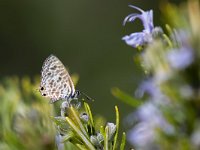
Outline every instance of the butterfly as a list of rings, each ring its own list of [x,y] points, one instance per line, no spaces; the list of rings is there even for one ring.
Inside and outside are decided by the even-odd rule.
[[[53,103],[59,100],[60,99],[66,100],[69,102],[73,99],[78,99],[78,97],[81,93],[82,94],[86,96],[86,98],[90,99],[87,95],[80,91],[75,89],[73,82],[67,70],[60,60],[55,56],[54,55],[50,55],[44,62],[42,67],[41,74],[41,81],[39,90],[42,96],[47,97],[51,99],[51,103]]]

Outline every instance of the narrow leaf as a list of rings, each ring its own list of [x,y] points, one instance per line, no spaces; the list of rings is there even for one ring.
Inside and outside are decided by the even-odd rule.
[[[79,136],[85,144],[85,146],[87,146],[89,150],[95,150],[95,149],[88,139],[86,136],[85,138],[85,136],[81,131],[72,120],[68,117],[66,117],[66,120],[68,123]]]
[[[70,110],[70,114],[73,115],[69,118],[73,118],[73,120],[76,124],[77,122],[77,124],[81,130],[84,135],[89,139],[89,137],[86,130],[79,117],[77,112],[76,111],[73,107],[70,107],[69,112]]]
[[[139,102],[139,100],[134,98],[122,91],[118,88],[112,88],[111,93],[112,91],[112,94],[120,100],[129,105],[133,107],[137,107],[141,105],[142,104],[140,100]]]
[[[94,127],[94,123],[93,118],[90,107],[89,106],[87,103],[84,103],[85,110],[86,112],[89,116],[89,122],[92,127]]]
[[[68,140],[74,137],[74,133],[72,131],[68,131],[68,133],[62,137],[62,142],[70,141]]]
[[[105,138],[105,131],[102,125],[100,128],[100,132]]]
[[[111,149],[116,150],[117,138],[118,138],[119,124],[119,111],[117,106],[115,106],[116,116],[116,130],[114,138],[114,141],[113,148]]]
[[[125,148],[126,139],[126,135],[125,132],[123,132],[122,139],[120,146],[120,150],[124,150]]]
[[[109,137],[108,133],[109,135],[108,131],[109,133],[108,127],[107,125],[105,129],[104,140],[104,150],[108,150],[108,135]]]
[[[76,144],[77,147],[81,150],[89,150],[87,148],[80,144]]]

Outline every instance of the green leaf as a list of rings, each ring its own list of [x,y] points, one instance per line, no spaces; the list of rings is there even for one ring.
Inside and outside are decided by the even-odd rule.
[[[109,138],[108,140],[109,134],[108,136],[109,132],[108,126],[105,127],[104,141],[104,150],[108,150],[108,142]]]
[[[70,118],[73,119],[73,120],[75,123],[80,129],[85,136],[89,139],[89,137],[85,128],[80,119],[77,111],[72,107],[70,107],[69,110]]]
[[[72,131],[68,131],[66,135],[63,136],[62,141],[63,142],[69,141],[69,140],[75,136],[73,132]]]
[[[85,146],[87,146],[89,150],[95,150],[95,149],[92,144],[89,140],[81,131],[72,120],[68,117],[66,117],[66,119],[67,123],[71,126],[76,133],[78,136],[79,134],[79,136],[81,139],[85,144]]]
[[[114,138],[114,141],[113,148],[111,149],[115,150],[116,148],[117,140],[118,136],[119,124],[119,111],[117,106],[115,106],[116,116],[116,130]]]
[[[61,116],[55,117],[51,116],[50,118],[58,125],[64,122],[65,123],[66,122],[65,117],[59,117]]]
[[[143,103],[139,100],[134,98],[122,91],[118,88],[112,88],[112,90],[111,91],[114,96],[123,102],[133,107],[137,107],[136,108],[142,104]]]
[[[125,148],[126,139],[126,135],[125,132],[123,132],[122,139],[120,146],[120,150],[124,150]]]
[[[103,127],[104,126],[100,126],[100,132],[105,138],[105,131]]]
[[[80,144],[76,144],[77,147],[81,150],[88,150],[88,149],[84,147],[84,146]]]
[[[89,124],[91,128],[91,133],[94,134],[92,129],[94,129],[94,122],[91,110],[88,104],[84,102],[84,104],[85,110],[87,114],[89,117]]]
[[[163,34],[163,37],[168,44],[169,47],[172,48],[173,48],[173,45],[169,37],[165,34]]]

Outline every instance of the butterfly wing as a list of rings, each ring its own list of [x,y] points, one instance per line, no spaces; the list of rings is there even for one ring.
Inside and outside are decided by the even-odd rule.
[[[42,67],[41,74],[41,80],[40,91],[42,95],[51,99],[51,102],[54,102],[60,99],[64,99],[69,100],[71,96],[73,96],[75,92],[75,90],[74,85],[68,72],[65,67],[62,63],[56,56],[52,55],[50,55],[44,62]]]

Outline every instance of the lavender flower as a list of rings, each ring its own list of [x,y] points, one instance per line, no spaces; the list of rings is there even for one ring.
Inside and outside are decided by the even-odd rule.
[[[140,85],[135,92],[135,96],[138,98],[142,98],[146,93],[149,97],[149,100],[152,101],[157,104],[162,105],[169,105],[170,103],[168,97],[162,93],[159,87],[159,85],[157,85],[155,79],[150,78],[150,79],[143,81]]]
[[[137,7],[131,5],[129,6],[141,12],[141,14],[139,14],[133,13],[127,16],[124,20],[124,24],[125,26],[126,22],[134,22],[137,18],[141,20],[143,24],[144,28],[145,29],[141,32],[132,33],[132,34],[124,36],[122,39],[123,40],[129,45],[135,48],[139,47],[137,46],[142,46],[152,41],[153,39],[152,34],[155,28],[154,29],[153,20],[153,12],[152,10],[148,11],[144,11],[141,9]]]
[[[173,134],[174,132],[174,128],[166,121],[161,112],[155,103],[150,102],[146,102],[137,110],[136,115],[138,118],[139,122],[134,128],[130,130],[128,135],[128,139],[130,143],[139,147],[146,146],[144,147],[148,147],[148,145],[151,145],[153,141],[157,138],[157,134],[156,129],[160,129],[161,130],[167,134]]]
[[[180,70],[184,69],[190,65],[193,62],[194,58],[193,49],[191,47],[190,40],[189,40],[191,36],[192,35],[188,34],[190,33],[183,30],[175,30],[173,35],[172,36],[173,41],[174,41],[178,42],[176,43],[178,48],[175,48],[168,52],[170,53],[167,54],[167,58],[172,68]]]
[[[149,95],[153,98],[154,97],[159,97],[157,96],[162,94],[159,88],[158,88],[153,80],[154,79],[149,79],[144,81],[143,81],[137,90],[136,89],[135,95],[136,97],[141,98],[145,95],[143,94],[147,94]]]
[[[179,49],[175,49],[169,52],[167,56],[168,60],[170,64],[173,68],[181,70],[186,68],[188,66],[193,62],[193,54],[191,49],[189,49],[182,47],[184,48]]]
[[[148,147],[148,145],[151,145],[155,138],[155,131],[153,130],[152,129],[148,124],[142,122],[140,123],[139,123],[133,128],[129,131],[127,137],[128,135],[128,141],[133,145],[137,146],[138,149],[140,147],[142,150],[142,147]]]

